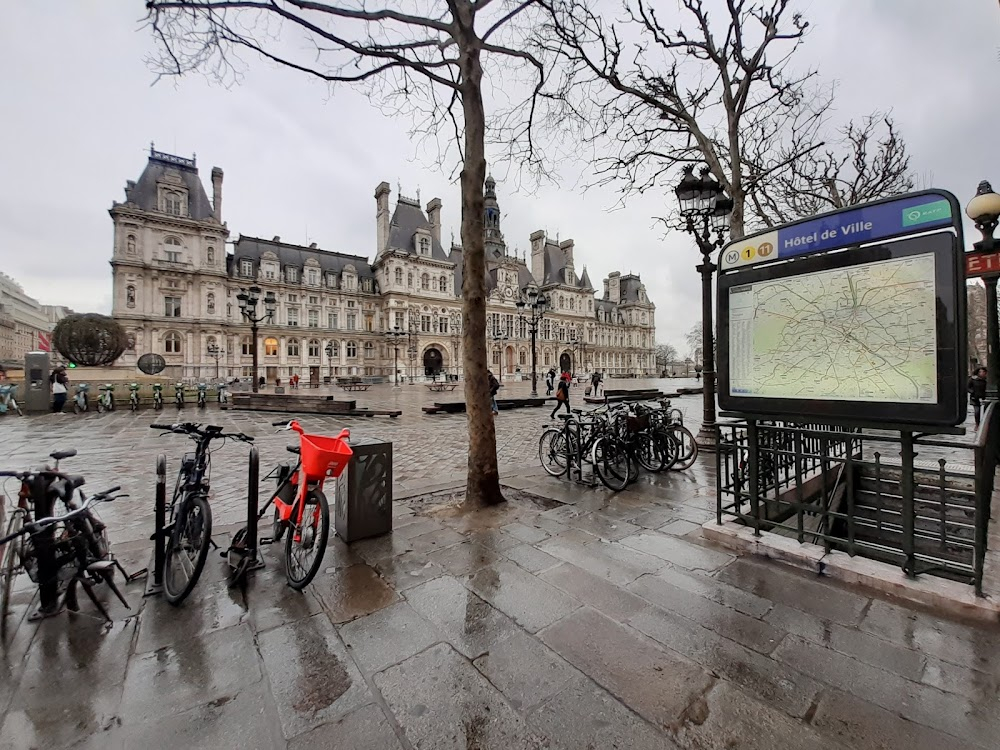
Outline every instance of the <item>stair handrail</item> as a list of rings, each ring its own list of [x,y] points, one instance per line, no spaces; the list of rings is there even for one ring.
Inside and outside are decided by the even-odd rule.
[[[1000,402],[993,400],[987,402],[982,421],[974,446],[975,468],[975,529],[974,552],[974,573],[976,594],[983,597],[982,582],[984,565],[988,542],[988,528],[991,512],[991,504],[997,467],[1000,462]]]

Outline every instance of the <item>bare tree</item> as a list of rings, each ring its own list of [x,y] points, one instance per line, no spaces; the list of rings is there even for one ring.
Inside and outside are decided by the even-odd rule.
[[[887,114],[875,114],[863,118],[860,123],[851,122],[839,131],[840,138],[821,150],[805,151],[804,144],[793,144],[791,150],[802,154],[750,196],[754,213],[763,224],[771,226],[808,216],[910,191],[915,184],[905,143],[892,119]]]
[[[336,3],[307,0],[149,0],[147,24],[158,44],[159,55],[150,62],[161,75],[180,75],[196,69],[227,81],[238,75],[241,51],[331,84],[344,83],[361,87],[377,105],[415,117],[417,132],[433,136],[447,127],[459,152],[462,205],[461,239],[464,252],[462,331],[469,442],[466,502],[473,505],[502,502],[497,465],[495,428],[489,404],[485,321],[484,184],[486,176],[485,148],[487,127],[483,94],[484,62],[495,57],[505,62],[494,84],[510,98],[517,97],[518,70],[528,78],[523,101],[515,101],[507,111],[491,113],[490,124],[493,137],[508,144],[508,154],[523,164],[541,166],[533,137],[539,96],[545,81],[543,64],[526,46],[519,46],[519,29],[528,27],[535,0],[441,0],[432,3],[413,0],[342,0]]]
[[[817,137],[832,101],[833,90],[818,88],[815,71],[795,72],[789,62],[803,40],[808,24],[800,14],[789,11],[790,0],[726,0],[717,22],[702,0],[679,0],[680,11],[664,22],[648,0],[622,0],[623,22],[609,22],[585,0],[546,0],[550,20],[539,33],[539,44],[571,59],[561,80],[560,95],[568,104],[564,121],[577,125],[586,140],[602,149],[610,142],[610,149],[596,157],[599,181],[622,184],[623,198],[677,181],[682,166],[704,162],[734,201],[731,225],[733,237],[742,237],[754,197],[793,163],[820,146]]]
[[[655,350],[655,360],[658,371],[662,371],[666,369],[669,364],[678,360],[678,350],[671,344],[665,343],[663,344],[657,344]]]
[[[686,342],[688,347],[689,355],[695,362],[700,364],[702,353],[702,324],[699,322],[694,324],[685,337]]]
[[[981,366],[985,366],[987,358],[986,314],[987,310],[985,289],[982,283],[974,282],[967,285],[967,346],[970,363],[974,360]]]

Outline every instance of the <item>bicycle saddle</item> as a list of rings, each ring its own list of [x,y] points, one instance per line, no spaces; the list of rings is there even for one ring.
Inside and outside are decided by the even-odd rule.
[[[287,445],[286,448],[287,451],[294,454],[300,454],[300,445]]]
[[[558,418],[562,420],[566,420],[570,419],[570,415],[564,414],[558,414],[557,417]]]
[[[52,459],[57,461],[65,459],[77,455],[77,451],[74,449],[70,449],[66,450],[56,451],[50,454],[49,454]]]

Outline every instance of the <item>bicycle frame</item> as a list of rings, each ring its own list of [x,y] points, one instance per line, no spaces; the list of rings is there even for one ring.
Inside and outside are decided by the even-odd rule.
[[[178,383],[174,385],[175,391],[175,403],[178,407],[182,407],[184,403],[184,388],[182,383]]]

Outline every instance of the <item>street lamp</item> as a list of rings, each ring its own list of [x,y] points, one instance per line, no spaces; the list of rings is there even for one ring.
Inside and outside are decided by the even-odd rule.
[[[222,355],[222,349],[217,345],[213,343],[208,345],[207,349],[208,355],[214,358],[216,365],[216,380],[220,379],[219,361]]]
[[[333,382],[333,359],[334,349],[332,341],[325,346],[325,352],[327,355],[328,359],[329,377],[329,381],[332,386]]]
[[[696,267],[702,278],[702,344],[703,422],[696,441],[702,450],[714,451],[716,444],[715,376],[712,297],[712,275],[717,267],[711,258],[712,253],[723,246],[727,240],[731,215],[734,205],[732,199],[725,197],[724,189],[710,174],[710,169],[706,166],[700,170],[699,176],[694,176],[694,165],[684,167],[682,179],[674,190],[680,205],[680,215],[685,221],[685,231],[693,236],[702,254],[702,263]]]
[[[392,330],[387,331],[386,335],[392,344],[394,352],[394,361],[393,388],[399,388],[398,375],[398,347],[400,338],[408,336],[407,332],[402,330],[399,326],[394,326]]]
[[[252,389],[254,393],[258,392],[258,324],[265,321],[272,322],[277,305],[277,301],[272,290],[268,291],[263,298],[264,308],[264,314],[258,317],[256,311],[262,290],[256,285],[246,289],[242,289],[237,298],[241,313],[244,319],[250,323],[252,334],[251,350],[252,354]]]
[[[505,327],[502,332],[498,331],[493,334],[492,341],[498,345],[500,365],[499,380],[503,380],[503,355],[506,342],[510,340],[510,335]]]
[[[537,376],[536,367],[537,363],[536,344],[536,338],[539,325],[543,317],[549,300],[533,286],[528,286],[522,291],[522,295],[515,304],[518,310],[519,320],[528,327],[530,333],[531,351],[531,380],[532,384],[531,397],[537,398]],[[526,311],[531,311],[526,315]]]
[[[966,212],[982,235],[982,240],[974,244],[974,251],[982,253],[996,252],[1000,244],[993,235],[1000,216],[1000,195],[994,192],[988,181],[982,181],[978,187],[976,195],[969,202],[966,208]],[[998,396],[998,376],[1000,376],[1000,324],[998,318],[997,282],[999,274],[994,273],[982,276],[986,291],[987,355],[986,359],[987,377],[987,398],[995,400]]]

